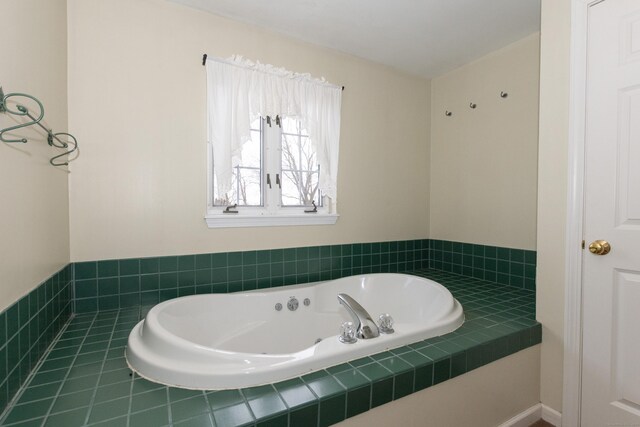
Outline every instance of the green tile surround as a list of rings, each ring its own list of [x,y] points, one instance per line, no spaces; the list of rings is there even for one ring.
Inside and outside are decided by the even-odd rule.
[[[435,269],[502,284],[535,291],[536,265],[536,255],[535,251],[448,241],[431,239],[429,243],[429,268]]]
[[[153,304],[180,296],[204,293],[223,293],[267,288],[279,286],[328,280],[359,274],[386,272],[400,272],[428,267],[429,257],[429,240],[400,241],[338,245],[178,256],[81,262],[75,264],[75,313],[83,313]]]
[[[67,323],[72,311],[73,294],[72,275],[72,265],[67,265],[42,283],[27,295],[0,313],[0,412],[4,409],[25,382],[32,371],[62,328]]]
[[[152,383],[129,373],[123,354],[129,332],[150,306],[138,306],[76,315],[67,325],[0,420],[0,425],[13,426],[170,426],[327,426],[409,394],[432,386],[538,343],[541,339],[541,326],[535,320],[535,293],[529,290],[431,269],[420,269],[411,273],[433,279],[448,287],[465,309],[466,323],[453,333],[352,361],[298,378],[266,386],[236,390],[203,392],[172,388]]]
[[[180,296],[204,293],[225,293],[328,280],[360,274],[387,272],[403,272],[423,268],[431,268],[529,290],[535,290],[535,271],[536,253],[532,251],[436,240],[419,240],[366,243],[237,252],[82,262],[74,264],[75,274],[75,313],[84,313],[153,304]]]

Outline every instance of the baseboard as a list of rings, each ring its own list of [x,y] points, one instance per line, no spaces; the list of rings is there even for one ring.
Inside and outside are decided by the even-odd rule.
[[[538,403],[513,417],[500,425],[499,427],[528,427],[532,424],[541,419],[557,427],[561,427],[561,414],[548,406]]]
[[[551,424],[557,427],[560,427],[562,422],[562,414],[554,409],[541,403],[541,418]]]

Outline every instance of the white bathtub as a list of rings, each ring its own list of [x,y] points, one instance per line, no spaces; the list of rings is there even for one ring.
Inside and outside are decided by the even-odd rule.
[[[145,319],[136,325],[129,336],[126,358],[130,368],[151,381],[191,389],[232,389],[277,382],[362,357],[450,332],[462,325],[464,318],[462,307],[442,285],[427,279],[403,274],[369,274],[338,279],[332,281],[240,293],[195,295],[174,299],[158,304],[149,311]],[[375,321],[381,313],[389,313],[395,320],[394,333],[349,344],[342,343],[337,339],[342,322],[352,320],[346,309],[338,303],[337,293],[347,293],[363,306]],[[292,297],[300,301],[297,310],[291,312],[286,305]],[[283,305],[279,312],[274,308],[278,303]],[[306,298],[311,302],[307,307],[303,302]]]

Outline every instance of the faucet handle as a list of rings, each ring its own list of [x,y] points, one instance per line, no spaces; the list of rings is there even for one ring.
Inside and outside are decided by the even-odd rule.
[[[393,327],[394,321],[392,317],[387,313],[384,313],[379,316],[378,321],[379,319],[379,329],[381,333],[389,334],[394,333],[394,331]]]
[[[355,343],[357,340],[356,335],[357,331],[353,323],[354,322],[347,321],[342,324],[340,328],[340,334],[338,338],[340,342],[350,344]]]

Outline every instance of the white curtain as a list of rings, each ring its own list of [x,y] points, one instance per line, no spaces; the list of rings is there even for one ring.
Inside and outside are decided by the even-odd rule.
[[[319,187],[323,194],[331,198],[336,204],[336,194],[340,129],[341,88],[328,83],[323,79],[314,79],[310,75],[295,73],[269,65],[254,63],[239,56],[225,60],[209,59],[206,63],[209,137],[213,147],[213,165],[219,194],[226,194],[231,188],[233,168],[240,164],[243,144],[250,140],[250,123],[258,117],[289,117],[298,119],[308,131],[311,144],[315,148],[320,169]]]

